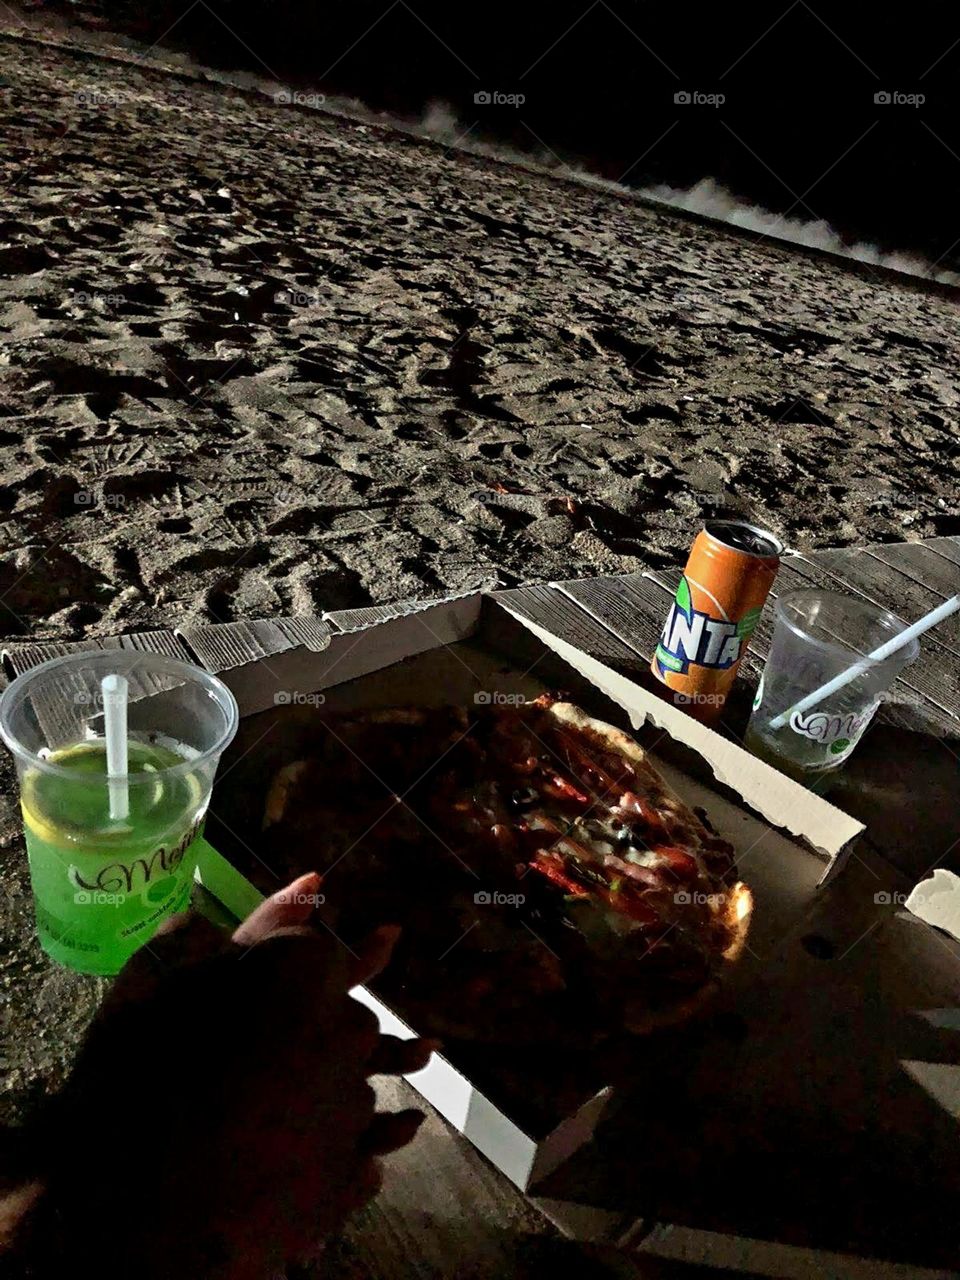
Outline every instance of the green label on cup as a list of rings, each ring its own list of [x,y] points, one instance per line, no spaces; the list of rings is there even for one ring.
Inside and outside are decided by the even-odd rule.
[[[131,740],[129,744],[130,772],[128,815],[122,819],[110,818],[103,743],[99,741],[77,743],[49,757],[60,772],[31,769],[22,778],[22,809],[40,941],[49,954],[72,967],[106,975],[116,973],[137,947],[149,939],[166,916],[189,905],[197,843],[208,796],[208,781],[188,767],[190,762],[167,748]]]

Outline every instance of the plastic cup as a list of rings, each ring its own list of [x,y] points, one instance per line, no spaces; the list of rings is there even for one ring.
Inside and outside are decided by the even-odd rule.
[[[849,684],[805,712],[793,712],[781,729],[772,729],[769,722],[909,626],[892,613],[865,600],[835,592],[815,589],[786,594],[776,601],[773,643],[757,693],[745,738],[746,748],[791,776],[814,787],[834,773],[851,754],[879,705],[884,693],[919,650],[916,638],[886,659],[872,665]]]
[[[86,652],[51,660],[21,675],[0,695],[0,735],[15,756],[39,941],[54,960],[78,971],[114,975],[136,949],[151,938],[163,920],[189,904],[199,838],[220,756],[236,732],[238,713],[234,696],[221,681],[199,668],[165,656],[123,649]],[[106,765],[102,681],[109,673],[125,676],[129,684],[127,789],[129,800],[127,816],[112,819]]]

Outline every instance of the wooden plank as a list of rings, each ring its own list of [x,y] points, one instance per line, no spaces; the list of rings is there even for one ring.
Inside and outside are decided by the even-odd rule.
[[[78,653],[121,648],[166,655],[186,661],[192,660],[189,652],[172,631],[159,631],[132,633],[119,636],[97,637],[79,641],[55,641],[32,644],[10,645],[3,649],[3,659],[6,672],[13,677],[54,658]]]
[[[330,628],[321,618],[305,616],[277,618],[274,623],[292,644],[302,646],[316,652],[321,652],[329,645],[330,635]]]
[[[190,662],[192,656],[173,630],[156,630],[124,634],[119,637],[120,648],[138,650],[142,652],[167,656]],[[103,648],[112,647],[110,642],[104,641]]]
[[[171,657],[190,662],[192,656],[172,631],[159,630],[73,642],[53,642],[48,644],[17,646],[4,651],[5,664],[11,676],[17,676],[57,657],[116,650]],[[96,706],[90,706],[88,682],[75,674],[59,671],[43,688],[31,691],[30,696],[37,718],[43,728],[50,746],[64,745],[82,739],[91,727],[98,728],[100,716]],[[131,702],[168,689],[171,681],[135,667],[127,672]]]
[[[924,540],[922,545],[942,557],[947,559],[953,563],[960,565],[960,537],[942,537]]]
[[[521,617],[547,630],[607,664],[631,672],[642,670],[647,664],[642,656],[560,590],[552,586],[536,585],[529,587],[512,589],[493,593],[492,599]]]
[[[109,646],[109,641],[92,639],[87,641],[67,642],[52,641],[44,643],[9,645],[3,649],[3,662],[6,674],[11,679],[51,659],[75,653],[95,650]],[[116,641],[112,647],[119,647]]]
[[[376,605],[349,610],[344,610],[324,613],[323,620],[338,634],[355,633],[387,621],[400,617],[404,617],[432,606],[436,601],[425,601],[418,605],[409,606],[401,602],[380,606]]]
[[[602,625],[610,629],[645,663],[651,662],[670,603],[670,596],[660,584],[640,573],[558,582],[553,585]]]
[[[644,576],[657,585],[672,600],[675,596],[676,590],[683,572],[682,566],[671,566],[661,569],[644,571]]]
[[[304,617],[204,625],[181,628],[176,631],[203,667],[214,673],[245,665],[300,646],[315,652],[321,652],[329,645],[331,627],[321,619]]]
[[[922,657],[895,682],[891,692],[905,694],[911,703],[929,708],[932,723],[955,734],[960,728],[960,672],[955,656],[928,636],[923,639]],[[801,590],[816,586],[834,590],[846,590],[864,597],[864,592],[821,565],[818,554],[814,559],[795,555],[783,563],[775,585],[778,595],[787,590]]]
[[[123,648],[164,655],[187,661],[191,661],[191,655],[172,630],[157,630],[124,634],[118,637],[103,637],[71,642],[53,642],[34,644],[10,645],[3,649],[3,659],[6,670],[13,677],[52,658],[87,651],[102,649]]]
[[[835,575],[856,589],[858,593],[898,615],[906,621],[911,621],[941,604],[946,597],[960,590],[959,574],[945,572],[938,579],[953,588],[942,592],[930,584],[915,578],[899,566],[881,559],[872,549],[855,548],[820,552],[811,558],[818,566]],[[926,638],[925,643],[934,642],[960,659],[960,620],[955,616],[946,620]]]
[[[866,554],[922,585],[940,597],[947,598],[960,593],[960,563],[956,564],[942,556],[925,543],[903,543],[873,546],[867,549]],[[936,634],[941,637],[941,628]]]

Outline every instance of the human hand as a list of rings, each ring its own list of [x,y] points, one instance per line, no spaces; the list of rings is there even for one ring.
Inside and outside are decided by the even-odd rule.
[[[46,1132],[48,1199],[58,1217],[58,1234],[75,1258],[78,1247],[89,1252],[101,1275],[114,1256],[119,1274],[260,1280],[307,1256],[380,1186],[379,1157],[410,1142],[424,1116],[418,1109],[377,1116],[369,1076],[380,1073],[405,1074],[425,1066],[435,1043],[380,1036],[375,1016],[346,993],[385,967],[399,930],[380,928],[353,950],[309,926],[320,878],[309,874],[262,904],[229,940],[206,921],[191,915],[172,922],[132,958],[111,989],[92,1027]]]

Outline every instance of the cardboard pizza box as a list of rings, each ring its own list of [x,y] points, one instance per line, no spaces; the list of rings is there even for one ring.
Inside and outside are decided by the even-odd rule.
[[[600,621],[563,590],[544,586],[361,609],[308,618],[198,626],[66,644],[12,645],[3,655],[8,676],[79,647],[118,647],[170,653],[219,672],[237,693],[244,715],[238,740],[220,771],[209,833],[225,818],[241,841],[255,831],[222,805],[235,779],[266,773],[283,753],[291,716],[310,720],[323,696],[333,706],[537,693],[543,686],[564,691],[595,715],[632,729],[685,800],[704,808],[717,829],[734,843],[757,902],[749,948],[714,1013],[684,1028],[636,1042],[627,1079],[595,1081],[568,1105],[532,1122],[508,1091],[499,1090],[482,1054],[465,1061],[454,1046],[412,1083],[522,1189],[534,1185],[556,1221],[636,1222],[626,1235],[654,1253],[680,1258],[686,1240],[756,1242],[742,1258],[763,1256],[778,1241],[776,1259],[754,1269],[769,1275],[920,1275],[905,1264],[925,1264],[937,1276],[954,1275],[960,1152],[955,1139],[960,1103],[960,943],[903,908],[912,887],[949,843],[956,777],[921,736],[874,732],[855,758],[846,795],[871,830],[670,707],[645,686],[649,660],[639,628]],[[253,909],[260,892],[232,863],[211,854],[202,871],[210,887],[241,916]],[[542,1064],[516,1063],[516,1071],[535,1094],[544,1080]],[[380,1003],[378,1016],[398,1034],[414,1034]],[[648,1235],[655,1221],[676,1225]],[[715,1264],[731,1265],[729,1249]]]
[[[632,731],[652,752],[667,781],[688,804],[705,809],[714,827],[733,843],[757,902],[749,952],[736,973],[735,986],[748,985],[786,935],[799,926],[821,886],[838,872],[863,829],[858,822],[518,610],[507,592],[499,598],[476,594],[419,607],[327,614],[330,635],[322,645],[278,642],[269,653],[256,650],[272,638],[244,627],[200,629],[182,633],[190,648],[231,687],[241,705],[241,730],[221,769],[207,828],[213,848],[202,859],[198,874],[203,884],[238,917],[249,912],[258,893],[230,862],[231,852],[249,867],[242,850],[258,820],[257,806],[238,820],[233,815],[278,766],[297,755],[296,739],[318,713],[363,707],[504,701],[558,688],[591,713]],[[549,1099],[538,1109],[499,1082],[496,1065],[462,1049],[438,1057],[409,1081],[462,1133],[522,1190],[541,1180],[590,1139],[614,1091],[608,1081],[585,1074],[581,1090],[571,1103],[569,1088],[552,1112]],[[407,1038],[419,1032],[367,989],[354,994],[376,1013],[384,1030]],[[543,1073],[530,1064],[529,1093],[544,1093]],[[269,876],[260,874],[259,889],[270,889]]]

